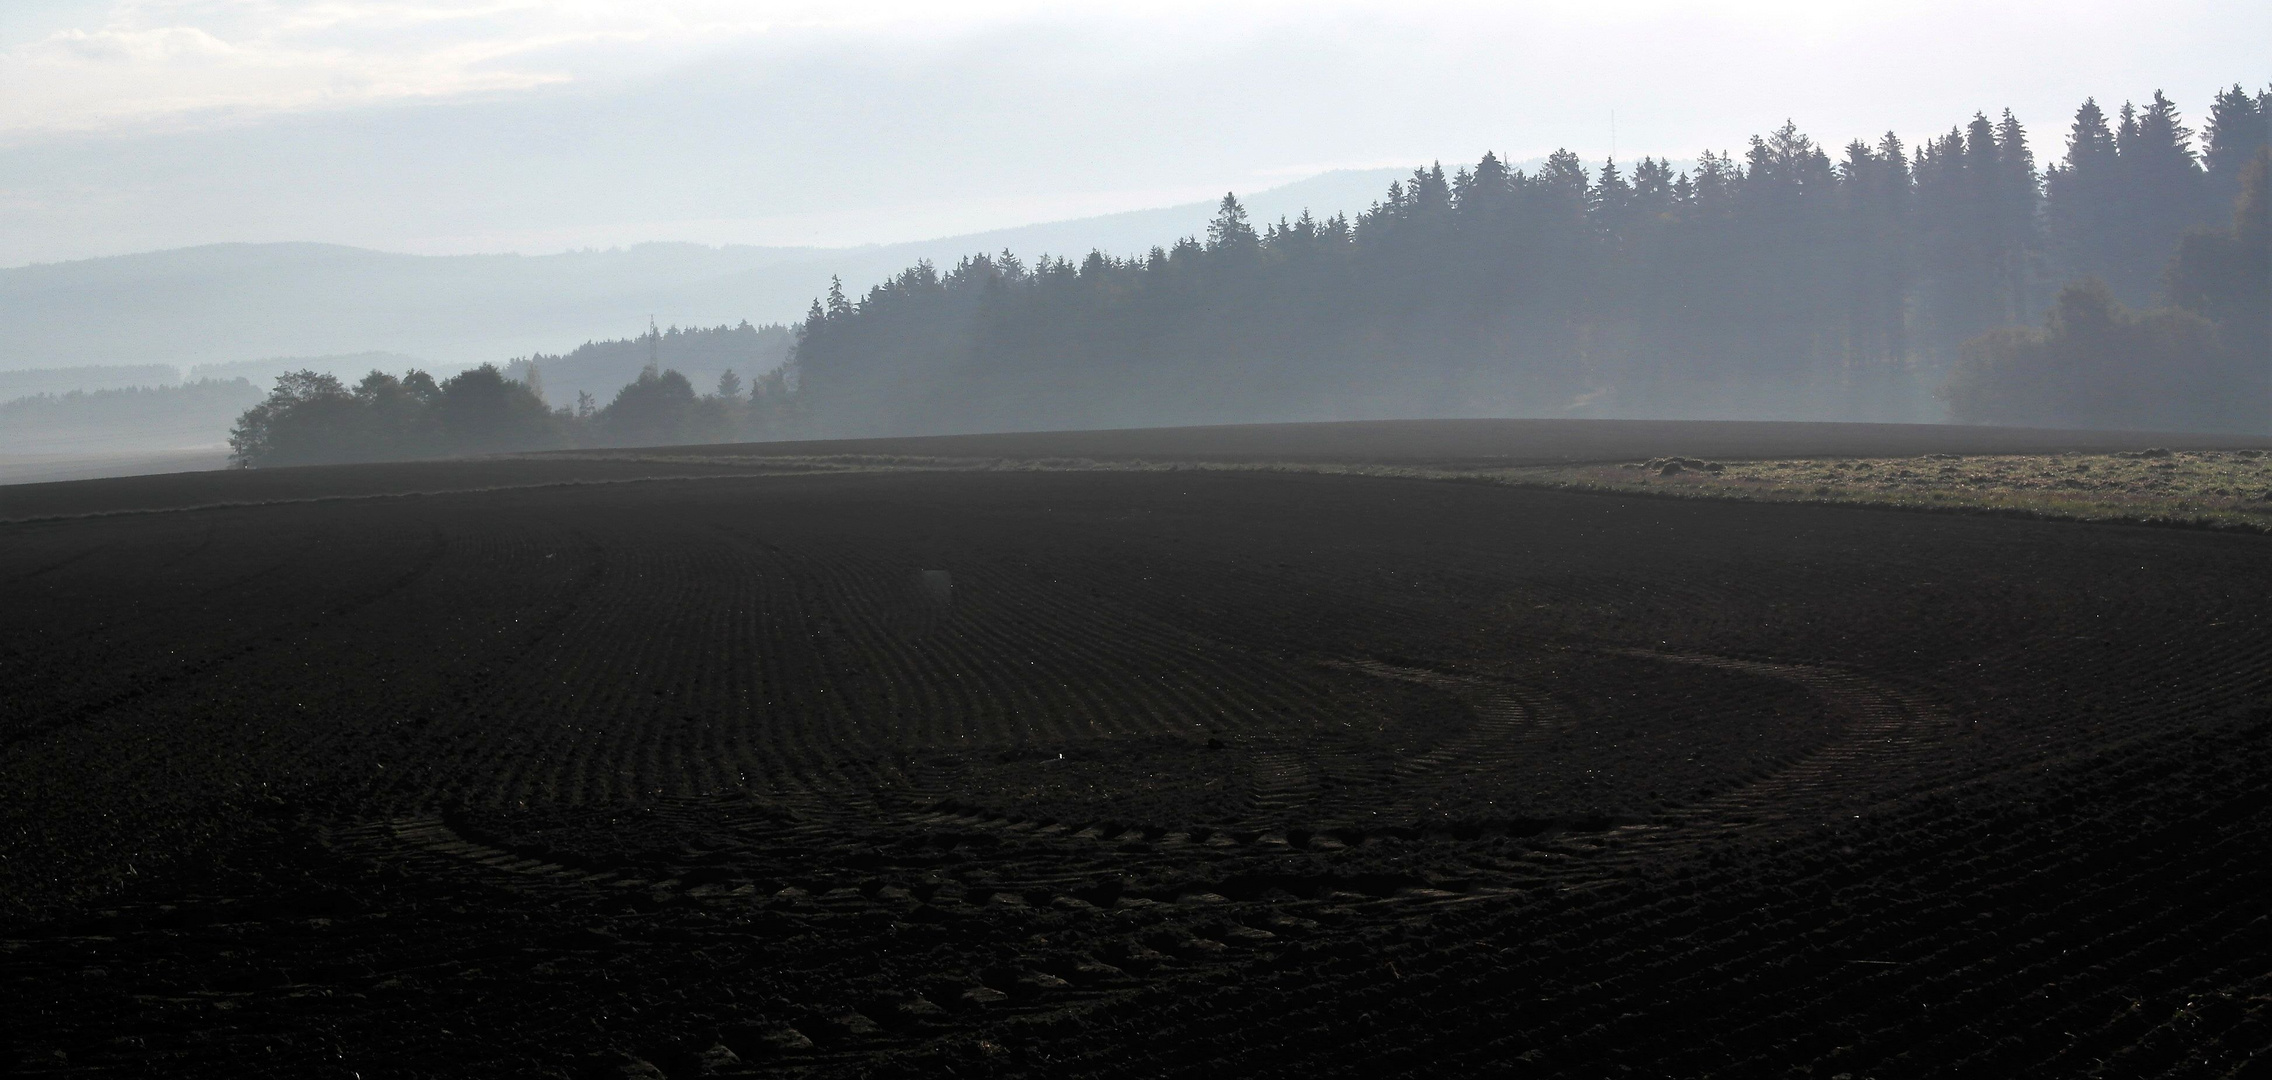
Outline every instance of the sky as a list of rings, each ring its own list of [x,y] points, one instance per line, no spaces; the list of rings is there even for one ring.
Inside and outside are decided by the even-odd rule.
[[[1788,119],[1832,146],[1893,130],[1914,141],[1984,111],[2013,108],[2052,158],[2073,108],[2087,95],[2110,104],[2165,89],[2196,122],[2218,86],[2272,81],[2272,3],[2175,0],[2146,9],[2107,2],[1745,2],[1343,3],[727,2],[723,0],[10,0],[0,7],[0,267],[222,242],[319,241],[408,253],[547,252],[654,241],[835,246],[901,241],[1149,207],[1274,186],[1327,170],[1473,161],[1488,149],[1520,161],[1566,146],[1591,159],[1731,149]]]

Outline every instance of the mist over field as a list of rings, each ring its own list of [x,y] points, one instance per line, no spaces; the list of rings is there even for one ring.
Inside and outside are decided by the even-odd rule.
[[[50,373],[1,399],[244,378],[277,394],[264,416],[287,417],[304,396],[371,431],[311,447],[188,414],[129,439],[122,396],[84,400],[9,439],[43,454],[232,447],[240,464],[661,442],[1403,417],[1592,417],[1844,420],[2251,432],[2272,426],[2260,204],[2244,198],[2272,99],[2242,41],[2272,23],[2248,5],[2194,3],[2137,27],[2104,9],[1813,6],[1413,8],[1156,5],[1081,16],[1045,6],[531,5],[450,12],[355,3],[314,7],[58,0],[0,19],[0,163],[1,369]],[[444,435],[445,387],[487,364],[524,400]],[[2024,55],[1988,45],[2024,29]],[[381,404],[402,385],[416,407]]]

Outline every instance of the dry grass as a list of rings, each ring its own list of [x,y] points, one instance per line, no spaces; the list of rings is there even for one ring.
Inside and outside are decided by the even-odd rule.
[[[1267,470],[1493,482],[1536,487],[1644,493],[1667,496],[1978,510],[2086,520],[2143,522],[2272,531],[2272,454],[2262,450],[2184,451],[2152,449],[2130,453],[1796,459],[1716,462],[1690,458],[1661,458],[1631,462],[1505,467],[1322,464],[1313,462],[1166,462],[1131,459],[938,457],[911,455],[712,455],[662,452],[610,453],[605,457],[689,464],[731,464],[768,472],[905,471],[1076,471]]]
[[[2272,456],[2262,451],[2174,451],[2151,449],[2132,453],[1783,460],[1717,463],[1677,459],[1508,471],[1508,479],[1594,489],[1646,491],[1689,496],[1929,507],[1964,507],[2093,520],[2151,521],[2272,530]]]

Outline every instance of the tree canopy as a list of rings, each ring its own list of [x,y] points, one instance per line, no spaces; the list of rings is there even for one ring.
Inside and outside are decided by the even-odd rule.
[[[514,361],[515,379],[493,365],[481,365],[440,381],[417,369],[396,375],[374,370],[351,389],[330,375],[305,370],[283,375],[265,400],[243,414],[231,434],[232,461],[242,467],[375,461],[586,446],[639,446],[731,441],[778,436],[795,412],[788,373],[776,366],[748,384],[730,368],[719,375],[714,393],[700,395],[678,370],[649,365],[600,408],[586,392],[574,403],[551,408],[542,396],[542,369],[530,359]]]
[[[973,255],[944,270],[921,263],[853,298],[836,284],[796,331],[801,405],[819,435],[1410,416],[1588,415],[1926,420],[1944,415],[1933,393],[1988,331],[2036,322],[2070,281],[2095,276],[2124,309],[2149,306],[2186,232],[2223,221],[2251,147],[2263,144],[2268,97],[2235,88],[2218,96],[2202,150],[2175,104],[2157,91],[2145,106],[2123,105],[2117,125],[2091,100],[2077,110],[2062,156],[2045,171],[2019,117],[1985,111],[1913,147],[1891,132],[1832,151],[1789,123],[1751,139],[1741,153],[1705,151],[1685,170],[1653,157],[1591,166],[1560,150],[1528,173],[1489,153],[1469,167],[1418,169],[1357,216],[1253,222],[1235,195],[1225,195],[1204,235],[1124,258],[1096,250],[1081,258]]]
[[[1787,122],[1734,152],[1705,150],[1685,169],[1654,157],[1591,166],[1561,149],[1527,172],[1488,152],[1471,166],[1417,168],[1361,213],[1255,223],[1235,193],[1225,193],[1203,235],[1128,256],[968,255],[946,270],[922,261],[855,297],[836,279],[799,326],[663,330],[436,379],[374,372],[351,389],[312,371],[285,376],[231,437],[240,465],[308,463],[591,445],[649,445],[759,438],[1423,416],[1584,416],[1921,420],[2272,430],[2265,178],[2272,156],[2272,92],[2235,87],[2217,93],[2200,136],[2162,92],[2109,114],[2093,98],[2077,107],[2057,160],[2040,169],[2034,138],[2015,114],[1982,112],[1912,146],[1893,132],[1831,148]],[[575,397],[548,408],[547,384]]]

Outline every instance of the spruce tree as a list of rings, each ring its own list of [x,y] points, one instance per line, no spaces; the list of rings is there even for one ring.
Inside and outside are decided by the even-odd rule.
[[[1880,390],[1907,356],[1906,316],[1910,238],[1907,219],[1909,180],[1907,153],[1899,137],[1889,131],[1875,147],[1858,139],[1849,143],[1840,167],[1841,215],[1844,224],[1842,260],[1845,267],[1848,347],[1851,363],[1865,375],[1862,381]]]
[[[2128,267],[2147,293],[2169,249],[2138,241],[2156,146],[2190,147],[2175,109],[2160,97],[2116,128],[2094,101],[2078,109],[2059,162],[2039,176],[2027,131],[2012,113],[1977,116],[1912,148],[1895,135],[1845,145],[1838,162],[1790,123],[1753,141],[1742,158],[1708,150],[1686,175],[1654,159],[1589,167],[1564,149],[1528,177],[1493,154],[1460,169],[1435,165],[1403,175],[1363,214],[1256,224],[1230,195],[1205,233],[1123,260],[1095,251],[1079,263],[1046,256],[1030,270],[1011,253],[964,258],[943,276],[915,266],[848,302],[837,288],[815,305],[796,350],[797,405],[828,434],[1545,412],[1927,419],[1890,402],[1917,398],[1916,372],[1947,364],[1980,331],[2042,319],[2032,308],[2080,266]],[[2138,313],[2136,341],[2177,358],[2195,323]],[[2118,311],[2111,298],[2058,323],[2070,345],[2088,336],[2086,314]],[[2224,94],[2210,122],[2212,148],[2244,116]],[[2047,243],[2057,256],[2056,279],[2043,276],[2035,258]],[[2216,382],[2188,375],[2182,398]],[[2010,341],[2053,341],[2041,328]],[[2100,409],[2081,417],[2136,419]]]
[[[2034,314],[2034,285],[2040,273],[2039,258],[2042,245],[2039,232],[2041,189],[2033,155],[2023,126],[2009,109],[2005,109],[1996,128],[1996,183],[1994,235],[2007,324],[2020,325]]]
[[[2122,189],[2117,199],[2118,262],[2109,268],[2108,284],[2124,302],[2141,307],[2153,301],[2160,272],[2188,227],[2215,222],[2223,213],[2211,214],[2205,204],[2201,168],[2191,143],[2192,135],[2173,103],[2158,89],[2146,108],[2131,114],[2127,105],[2125,129],[2131,132],[2126,146],[2119,133]]]
[[[1568,213],[1573,210],[1582,213],[1589,200],[1591,186],[1587,171],[1576,154],[1566,149],[1558,149],[1547,157],[1531,189],[1560,213]]]
[[[1613,235],[1620,234],[1628,224],[1632,209],[1634,190],[1621,175],[1615,162],[1612,158],[1604,162],[1593,190],[1592,209],[1597,228]]]
[[[1218,206],[1217,214],[1207,227],[1208,249],[1214,252],[1245,252],[1254,248],[1258,241],[1256,233],[1249,221],[1247,212],[1234,193],[1226,193]]]
[[[1920,317],[1928,336],[1922,344],[1939,360],[1946,361],[1963,340],[2001,321],[1987,239],[1990,216],[1984,211],[1995,187],[1991,179],[1995,165],[1992,124],[1977,116],[1969,140],[1964,129],[1955,127],[1919,146],[1914,165],[1917,269],[1921,278]]]
[[[1471,173],[1463,169],[1464,183],[1456,186],[1453,194],[1456,207],[1465,215],[1478,215],[1490,213],[1503,203],[1510,190],[1508,170],[1495,153],[1487,151]]]
[[[1635,169],[1633,180],[1633,198],[1637,209],[1647,214],[1661,214],[1669,211],[1673,205],[1674,172],[1668,162],[1652,157],[1644,157]]]
[[[1410,209],[1414,214],[1436,219],[1451,211],[1453,200],[1451,186],[1439,161],[1427,169],[1415,170],[1408,192]]]
[[[2063,278],[2095,277],[2106,281],[2114,276],[2110,231],[2119,212],[2116,201],[2122,184],[2115,136],[2095,99],[2087,99],[2078,109],[2069,131],[2064,159],[2045,175],[2046,227],[2055,270]]]
[[[2263,95],[2250,95],[2238,83],[2215,96],[2204,134],[2206,143],[2202,156],[2206,174],[2205,194],[2212,212],[2229,209],[2241,192],[2241,176],[2260,148],[2272,143],[2272,119],[2264,105],[2272,101],[2272,88]]]

